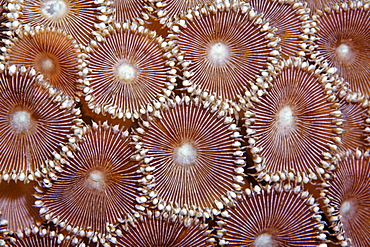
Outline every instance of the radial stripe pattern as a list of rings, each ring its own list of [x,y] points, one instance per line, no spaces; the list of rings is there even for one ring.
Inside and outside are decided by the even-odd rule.
[[[35,182],[25,183],[21,181],[13,181],[9,182],[5,181],[0,181],[0,210],[3,214],[2,219],[8,222],[7,226],[7,230],[11,233],[21,233],[26,228],[33,228],[33,227],[41,224],[42,220],[38,213],[38,209],[33,206],[36,199],[32,196],[35,192],[34,187],[38,184]]]
[[[341,115],[335,104],[335,97],[329,89],[332,84],[323,84],[320,76],[315,72],[316,68],[313,66],[309,67],[299,59],[294,62],[291,60],[287,60],[281,72],[274,81],[274,86],[266,96],[262,97],[260,102],[245,113],[246,119],[247,135],[256,166],[259,179],[264,179],[268,181],[275,181],[280,178],[285,179],[284,174],[289,178],[291,173],[311,179],[315,179],[326,172],[321,169],[324,151],[329,159],[323,163],[328,167],[330,159],[337,149],[333,140],[343,131],[334,123],[341,123],[336,117]],[[337,83],[333,77],[327,81]]]
[[[174,220],[160,216],[154,216],[149,211],[148,215],[143,217],[136,225],[136,227],[126,230],[118,229],[114,237],[118,247],[129,247],[133,246],[142,247],[152,246],[171,247],[196,246],[212,246],[207,243],[207,224],[193,224],[189,226],[185,226],[183,222],[179,218]]]
[[[327,60],[330,65],[337,68],[339,75],[343,77],[345,81],[349,82],[352,90],[364,94],[369,94],[370,90],[369,84],[370,72],[370,17],[369,4],[363,5],[362,1],[357,1],[336,5],[330,9],[321,12],[314,17],[318,19],[318,31],[316,35],[318,37],[317,46],[318,56]]]
[[[114,14],[113,14],[115,21],[120,22],[124,22],[131,21],[133,20],[142,18],[142,12],[144,12],[145,0],[115,0],[111,5],[114,11]]]
[[[54,181],[52,187],[41,192],[39,199],[36,203],[40,208],[40,213],[48,219],[57,219],[56,222],[62,226],[68,226],[67,230],[77,229],[80,235],[96,240],[97,236],[104,239],[104,237],[107,233],[107,227],[116,224],[120,221],[124,223],[133,219],[135,208],[138,186],[138,181],[141,175],[136,172],[139,168],[137,163],[133,163],[131,160],[134,150],[129,144],[130,140],[128,136],[128,132],[121,129],[117,126],[113,127],[109,126],[105,123],[102,125],[93,123],[93,127],[89,127],[83,136],[84,140],[78,147],[78,151],[73,153],[66,164],[60,164],[62,172],[58,173],[58,179]]]
[[[342,246],[349,245],[351,246],[366,247],[370,241],[370,225],[368,224],[370,220],[370,163],[369,158],[365,157],[359,150],[344,158],[340,162],[339,167],[334,173],[335,177],[329,183],[330,187],[322,190],[323,200],[326,206],[326,213],[333,228],[336,231],[337,239],[341,242]]]
[[[142,113],[153,111],[153,106],[155,101],[162,96],[170,96],[174,86],[176,71],[168,66],[171,62],[167,56],[171,57],[171,47],[168,47],[161,37],[157,37],[155,33],[134,24],[126,23],[121,25],[117,23],[115,25],[108,28],[112,32],[105,37],[103,42],[95,42],[93,46],[89,51],[91,52],[89,56],[85,85],[90,85],[84,88],[85,98],[91,108],[97,113],[109,113],[113,117],[133,119],[134,118],[139,118]],[[167,74],[171,70],[173,75]]]
[[[279,43],[282,49],[281,55],[286,59],[292,56],[304,56],[305,52],[309,52],[309,48],[312,44],[312,37],[314,34],[312,22],[309,17],[309,9],[305,8],[303,3],[296,1],[258,0],[252,0],[247,2],[259,13],[263,13],[265,18],[270,22],[271,26],[277,28],[275,32],[277,36],[282,40]],[[301,45],[303,43],[306,45]]]
[[[258,85],[263,89],[268,88],[268,83],[261,78],[261,72],[267,69],[271,69],[272,65],[278,61],[275,57],[279,55],[277,41],[272,32],[272,28],[255,11],[244,5],[244,3],[236,4],[229,8],[221,3],[214,6],[207,6],[201,9],[200,13],[197,11],[189,11],[187,20],[178,20],[172,27],[172,30],[175,34],[180,51],[184,53],[183,61],[182,63],[185,70],[184,75],[189,78],[182,83],[190,93],[207,92],[235,103],[239,103],[239,98],[244,95],[246,89],[255,93],[259,90]],[[259,78],[258,82],[255,81]]]
[[[241,136],[230,118],[218,117],[219,111],[212,112],[209,108],[205,108],[202,102],[197,103],[185,96],[181,99],[177,97],[175,102],[169,106],[165,106],[167,109],[159,113],[162,117],[153,119],[140,137],[140,150],[147,150],[144,162],[149,161],[147,169],[155,182],[154,193],[159,197],[152,201],[161,211],[167,205],[175,211],[179,208],[184,208],[183,214],[192,214],[186,210],[195,210],[202,216],[208,217],[212,209],[220,210],[231,202],[235,195],[234,191],[240,190],[240,183],[243,183],[243,177],[238,174],[243,172],[242,166],[244,161],[239,147],[240,143],[236,137]]]
[[[53,28],[40,28],[38,29],[32,29],[28,32],[20,33],[17,38],[13,39],[11,44],[7,47],[5,57],[7,65],[19,65],[33,67],[45,76],[55,88],[62,91],[72,98],[77,99],[76,91],[77,91],[76,85],[78,77],[78,56],[80,52],[75,41],[68,35],[60,30]]]
[[[97,3],[104,1],[84,0],[26,0],[21,2],[20,9],[22,9],[20,16],[16,21],[19,21],[23,27],[31,26],[33,27],[37,26],[54,27],[61,29],[73,36],[73,37],[79,44],[88,45],[91,38],[91,32],[96,29],[93,25],[110,21],[109,13],[102,13],[101,10],[104,10],[103,5]]]
[[[275,246],[288,247],[295,246],[299,247],[304,246],[324,246],[326,236],[323,231],[324,223],[320,221],[319,208],[314,199],[307,191],[301,191],[298,187],[293,190],[285,191],[281,189],[269,188],[261,188],[257,186],[253,191],[248,189],[246,193],[233,209],[229,211],[229,218],[218,222],[219,226],[218,236],[221,236],[220,246],[254,246],[258,247],[267,246]]]
[[[52,157],[52,153],[60,149],[59,145],[68,142],[68,136],[74,135],[71,129],[78,117],[78,112],[70,109],[74,106],[73,101],[67,100],[63,101],[63,95],[57,94],[58,98],[49,95],[54,89],[47,85],[40,75],[36,74],[36,71],[32,69],[19,68],[15,66],[11,66],[0,72],[0,139],[2,140],[0,144],[0,170],[2,173],[2,178],[6,180],[13,179],[25,180],[33,177],[27,177],[40,169],[44,162]]]
[[[339,101],[340,104],[339,109],[342,112],[341,119],[344,119],[342,127],[344,131],[341,136],[341,144],[339,145],[339,149],[344,152],[349,151],[355,152],[357,149],[365,151],[367,148],[367,144],[365,141],[366,135],[365,128],[368,127],[367,119],[368,115],[368,107],[365,106],[364,101],[352,102],[348,101],[344,98]]]

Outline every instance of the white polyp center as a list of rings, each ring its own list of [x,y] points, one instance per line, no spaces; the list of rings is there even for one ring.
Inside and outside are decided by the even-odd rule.
[[[284,106],[279,112],[277,118],[278,126],[280,130],[284,132],[287,131],[288,131],[293,127],[294,123],[294,118],[292,109],[288,106]]]
[[[20,110],[22,111],[17,111],[13,113],[11,120],[11,124],[16,133],[24,133],[26,132],[32,127],[31,116],[29,112]]]
[[[62,18],[66,15],[68,7],[65,1],[63,0],[46,0],[43,4],[41,10],[43,15],[48,18],[58,19]]]
[[[225,63],[228,60],[229,56],[229,51],[228,47],[224,44],[219,42],[220,43],[216,43],[211,46],[208,52],[209,59],[215,64],[217,65],[221,65]]]
[[[356,212],[356,206],[354,202],[350,200],[347,200],[343,202],[340,209],[340,214],[342,217],[347,218],[352,215]]]
[[[53,60],[49,58],[46,58],[41,61],[41,69],[46,72],[54,71],[55,67]]]
[[[125,63],[123,63],[117,67],[117,76],[120,80],[129,81],[133,81],[136,77],[136,70],[132,65]]]
[[[346,44],[341,44],[341,45],[337,47],[337,53],[339,57],[343,60],[347,60],[349,57],[351,53],[351,47]]]
[[[197,152],[195,148],[192,144],[188,143],[184,143],[179,147],[175,149],[175,159],[178,164],[183,165],[189,165],[194,163],[196,159],[197,155]]]
[[[104,188],[105,181],[105,177],[103,173],[104,172],[102,172],[98,170],[94,170],[89,173],[88,180],[89,183],[94,189],[101,190]]]
[[[274,241],[272,236],[271,235],[267,233],[264,233],[260,235],[255,239],[254,244],[255,247],[273,247],[274,245]]]

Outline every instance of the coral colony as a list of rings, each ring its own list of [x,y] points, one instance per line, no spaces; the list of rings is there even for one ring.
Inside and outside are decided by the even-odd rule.
[[[138,247],[252,246],[257,247],[347,246],[370,247],[370,162],[369,154],[370,112],[369,107],[370,81],[370,3],[366,0],[355,1],[327,0],[19,0],[0,0],[0,246],[115,246]]]

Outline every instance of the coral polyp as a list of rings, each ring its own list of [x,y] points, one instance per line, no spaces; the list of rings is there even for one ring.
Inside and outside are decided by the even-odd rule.
[[[260,88],[256,85],[256,79],[259,78],[263,81],[261,73],[265,70],[270,69],[277,62],[277,58],[279,54],[279,47],[277,43],[277,38],[273,35],[273,31],[268,22],[259,15],[255,11],[244,4],[240,3],[231,7],[222,4],[202,7],[199,15],[198,9],[190,10],[187,18],[181,19],[173,23],[172,28],[173,35],[170,37],[176,39],[179,49],[184,55],[182,65],[185,69],[184,76],[188,77],[183,83],[189,93],[200,94],[205,91],[210,94],[214,94],[221,98],[238,104],[245,91],[249,91],[258,92],[268,87],[268,82],[262,82],[258,84]]]
[[[154,187],[147,192],[156,196],[151,201],[158,210],[164,210],[169,207],[171,212],[176,212],[182,209],[182,214],[190,216],[204,217],[208,218],[212,214],[217,214],[226,206],[231,205],[244,180],[242,175],[244,162],[240,148],[239,135],[238,129],[230,117],[222,117],[222,110],[211,111],[204,107],[206,103],[199,99],[192,99],[187,96],[181,98],[177,96],[174,100],[163,106],[165,110],[158,112],[161,118],[154,118],[146,124],[146,127],[137,129],[138,135],[133,137],[137,144],[138,151],[147,150],[144,159],[144,170],[149,172],[151,179],[148,189]],[[156,186],[150,186],[151,182]]]
[[[97,37],[98,41],[92,41],[90,47],[86,48],[89,53],[88,64],[82,85],[84,94],[89,107],[96,113],[108,113],[114,118],[133,119],[137,119],[144,113],[153,111],[154,103],[158,101],[160,97],[169,97],[176,81],[176,70],[170,67],[172,63],[170,59],[173,55],[171,52],[172,47],[169,47],[162,37],[156,36],[156,33],[132,23],[121,24],[117,23],[115,25],[108,27],[102,35]]]
[[[76,86],[78,77],[78,56],[80,53],[77,43],[70,35],[58,29],[52,28],[43,28],[33,29],[18,34],[18,35],[7,48],[5,54],[5,62],[10,65],[19,65],[33,67],[45,76],[54,87],[63,92],[73,99],[78,99],[76,94],[77,88]]]
[[[142,177],[137,173],[138,165],[130,160],[135,150],[129,144],[128,132],[117,126],[110,126],[106,123],[100,124],[93,123],[85,132],[83,136],[84,141],[78,144],[78,151],[69,154],[66,165],[56,159],[55,164],[59,166],[58,170],[64,171],[58,174],[58,180],[54,181],[52,186],[44,191],[40,187],[36,206],[41,207],[40,212],[47,219],[53,221],[70,231],[78,231],[79,235],[85,236],[95,241],[104,241],[104,237],[110,233],[107,229],[111,226],[120,222],[125,223],[133,221],[138,187],[138,180]]]
[[[293,174],[297,175],[296,181],[305,182],[323,177],[328,178],[329,174],[322,168],[329,168],[331,160],[336,153],[337,147],[333,140],[337,140],[342,132],[340,125],[341,121],[337,119],[341,113],[337,108],[335,96],[330,88],[332,84],[339,86],[341,81],[336,80],[335,75],[329,73],[325,74],[328,85],[323,84],[323,76],[319,76],[319,70],[325,70],[331,73],[336,70],[328,68],[324,69],[309,65],[300,59],[296,58],[285,61],[280,71],[273,82],[274,86],[267,95],[262,98],[245,112],[245,126],[247,130],[247,141],[250,146],[258,175],[258,179],[274,182],[280,180],[291,179]],[[323,153],[327,154],[327,159],[324,163]],[[334,123],[338,122],[339,126]]]
[[[314,57],[327,60],[330,65],[336,67],[340,76],[350,83],[350,86],[353,91],[368,95],[370,91],[369,87],[370,63],[369,57],[370,51],[370,38],[368,34],[370,29],[370,17],[369,4],[365,4],[361,1],[349,1],[351,2],[337,4],[331,7],[318,12],[314,17],[318,22],[318,31],[316,35],[318,39],[317,44],[317,48],[318,54]]]
[[[109,12],[105,12],[106,9],[103,1],[83,0],[31,0],[19,1],[17,0],[12,2],[11,8],[10,10],[14,13],[9,21],[11,22],[13,27],[20,27],[15,31],[27,30],[31,27],[41,26],[48,27],[55,27],[64,30],[82,45],[87,45],[91,37],[91,32],[96,30],[96,24],[100,23],[104,24],[110,21]]]
[[[236,246],[254,246],[258,247],[269,246],[298,246],[317,246],[324,247],[326,236],[323,230],[324,225],[319,214],[319,206],[308,192],[299,187],[289,191],[285,191],[281,188],[261,187],[256,186],[252,189],[247,189],[238,203],[230,212],[229,217],[223,220],[218,222],[219,226],[218,235],[221,238],[219,242],[221,246],[227,245]]]
[[[362,152],[358,150],[350,154],[347,154],[342,160],[338,169],[334,172],[335,176],[332,180],[329,181],[330,187],[323,189],[322,193],[326,214],[335,232],[336,238],[341,242],[342,246],[349,245],[364,247],[367,246],[370,241],[369,235],[370,229],[368,223],[370,216],[369,210],[370,204],[370,199],[369,195],[370,187],[370,165],[369,158],[364,156]]]
[[[69,136],[73,135],[72,127],[74,122],[79,122],[79,111],[74,109],[74,101],[67,99],[60,94],[45,81],[41,75],[36,73],[34,69],[19,68],[14,65],[12,66],[3,68],[0,73],[0,124],[1,128],[0,137],[2,141],[0,145],[0,169],[3,180],[34,180],[35,173],[39,173],[45,161],[51,159],[53,152],[59,150],[60,146],[68,141]],[[56,94],[51,96],[50,92]]]

